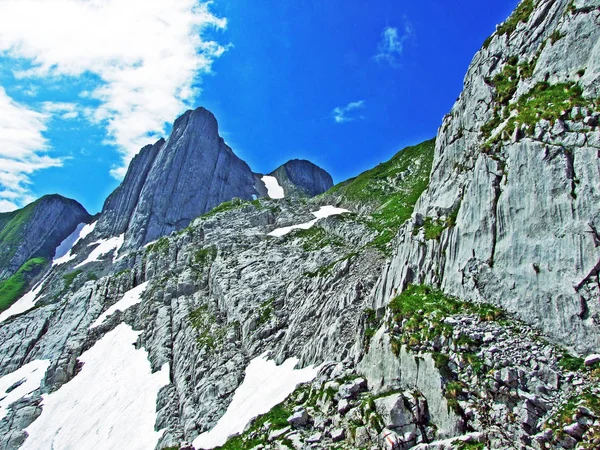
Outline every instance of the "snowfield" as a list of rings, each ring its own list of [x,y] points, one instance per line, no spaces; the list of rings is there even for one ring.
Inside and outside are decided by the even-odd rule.
[[[93,231],[97,222],[94,223],[86,225],[85,223],[81,223],[76,227],[75,231],[64,240],[60,244],[55,251],[55,255],[53,259],[52,265],[59,265],[70,261],[77,256],[71,252],[73,246],[83,239]]]
[[[46,279],[44,279],[38,283],[38,285],[24,295],[6,310],[0,313],[0,323],[8,319],[9,318],[27,311],[34,307],[39,293]]]
[[[285,197],[284,190],[279,184],[276,178],[272,176],[263,176],[261,179],[266,187],[268,192],[268,196],[272,199],[281,199]]]
[[[169,383],[169,367],[166,363],[159,372],[152,373],[146,350],[136,349],[133,345],[141,333],[133,330],[129,325],[121,324],[108,333],[78,359],[85,364],[80,372],[71,380],[55,392],[42,396],[42,414],[25,430],[29,436],[21,448],[23,450],[58,449],[62,450],[107,449],[148,450],[154,448],[162,433],[154,430],[156,418],[156,400],[159,389]]]
[[[196,449],[211,449],[224,444],[230,436],[241,433],[249,422],[254,418],[269,411],[275,406],[285,400],[295,389],[297,385],[313,380],[317,374],[320,367],[309,367],[299,370],[295,370],[298,359],[292,357],[279,366],[273,361],[268,361],[266,353],[251,361],[246,369],[244,380],[235,392],[232,401],[227,410],[212,430],[201,434],[192,442]]]
[[[0,378],[0,421],[6,416],[9,405],[22,398],[26,397],[39,388],[44,377],[47,369],[51,361],[43,360],[36,360],[27,364],[15,371]]]
[[[286,227],[278,228],[268,233],[268,235],[278,237],[284,236],[295,229],[308,229],[312,227],[319,219],[348,212],[351,212],[343,208],[339,208],[329,205],[321,207],[318,211],[312,213],[315,218],[311,221],[296,225]]]
[[[100,261],[100,257],[110,252],[114,251],[114,255],[113,260],[116,260],[117,255],[120,248],[124,242],[124,234],[107,239],[102,239],[98,241],[92,243],[87,246],[97,245],[97,246],[84,261],[79,264],[74,267],[78,268],[95,261]]]
[[[141,302],[141,295],[146,289],[149,282],[145,282],[124,293],[123,297],[116,303],[110,307],[96,319],[96,320],[88,329],[92,329],[101,325],[109,316],[117,311],[124,311],[133,306]]]

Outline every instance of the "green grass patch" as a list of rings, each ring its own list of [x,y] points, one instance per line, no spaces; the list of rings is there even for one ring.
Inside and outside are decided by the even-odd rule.
[[[476,442],[468,442],[460,440],[456,440],[452,442],[453,447],[457,450],[483,450],[485,449],[485,445],[484,443]]]
[[[374,168],[362,173],[356,177],[335,186],[322,196],[334,195],[343,198],[345,202],[369,205],[373,211],[371,217],[365,222],[368,227],[376,232],[377,236],[370,245],[389,255],[390,250],[387,244],[392,240],[404,222],[411,217],[416,202],[428,185],[435,147],[435,138],[415,146],[405,148],[392,157],[389,161],[380,164]]]
[[[597,109],[600,105],[598,100],[594,101],[586,100],[583,96],[583,89],[576,83],[560,83],[552,85],[545,82],[541,82],[535,85],[533,89],[519,98],[517,102],[509,105],[508,110],[509,115],[516,110],[516,116],[510,118],[506,128],[508,135],[512,134],[517,123],[522,125],[527,124],[529,133],[533,134],[535,125],[540,119],[545,119],[553,123],[564,114],[569,114],[574,107],[586,107]]]
[[[5,280],[0,282],[0,312],[7,309],[24,294],[31,280],[40,273],[47,264],[47,260],[44,258],[32,258],[22,265],[15,274]]]
[[[6,213],[0,213],[0,265],[4,266],[13,258],[17,251],[19,245],[24,238],[26,229],[36,209],[37,205],[41,199],[18,210]]]
[[[413,349],[425,342],[430,342],[434,339],[441,336],[449,338],[454,330],[452,326],[444,322],[445,318],[459,314],[473,314],[479,316],[479,319],[484,321],[499,320],[504,317],[503,311],[489,304],[477,304],[465,302],[445,294],[441,291],[425,285],[409,285],[405,291],[391,301],[389,305],[392,316],[392,322],[401,326],[400,336],[393,336],[393,349],[398,353],[400,346],[405,345]]]
[[[259,445],[267,442],[268,434],[271,430],[276,430],[288,426],[287,419],[292,413],[292,411],[287,401],[274,407],[267,413],[256,418],[245,432],[240,435],[231,437],[224,445],[214,450],[249,450]],[[265,431],[264,429],[266,422],[270,423],[269,431]],[[280,440],[284,439],[283,435]]]
[[[328,264],[321,267],[314,271],[305,272],[304,275],[310,278],[312,278],[320,276],[324,276],[331,273],[336,264],[340,262],[348,260],[358,255],[358,252],[351,252],[343,257],[336,260]]]
[[[262,303],[259,309],[259,318],[257,323],[257,327],[269,322],[272,316],[273,312],[273,304],[276,299],[272,298]]]
[[[205,348],[208,350],[214,350],[222,341],[225,336],[227,329],[218,325],[214,314],[209,309],[208,305],[202,305],[187,316],[190,324],[197,332],[196,340],[200,348]]]
[[[209,266],[215,259],[217,255],[217,250],[216,246],[211,246],[200,249],[194,253],[194,263],[203,267]]]
[[[63,292],[69,290],[69,289],[72,285],[76,277],[82,273],[83,273],[83,270],[79,269],[74,271],[67,274],[63,275]]]
[[[258,208],[262,207],[259,199],[250,201],[243,200],[239,198],[235,198],[231,200],[222,203],[200,217],[208,218],[227,211],[231,211],[240,208],[244,206],[253,205]]]
[[[534,9],[535,5],[534,0],[522,0],[521,2],[515,10],[511,15],[503,24],[499,26],[496,32],[498,36],[506,35],[510,36],[516,29],[519,23],[527,23]]]
[[[288,239],[298,239],[302,240],[302,248],[308,252],[317,251],[328,246],[339,247],[343,246],[344,244],[343,240],[336,236],[330,236],[322,227],[314,226],[308,229],[301,229],[295,230],[291,233],[288,234]]]
[[[566,401],[544,425],[544,429],[550,429],[554,431],[554,441],[556,442],[565,436],[564,427],[573,423],[573,418],[578,407],[583,406],[591,410],[596,417],[600,416],[600,397],[597,392],[588,389],[581,394],[573,396]],[[597,442],[600,438],[599,433],[596,428],[595,435],[590,436],[589,433],[584,436],[584,441],[579,444],[578,448],[589,449],[597,448],[596,446],[588,444],[593,440]]]
[[[575,357],[571,356],[568,352],[564,352],[558,364],[563,370],[570,371],[581,371],[585,370],[585,364],[583,358]]]
[[[147,247],[146,252],[147,253],[162,253],[168,251],[169,245],[169,241],[168,237],[164,236],[163,236],[155,242]]]

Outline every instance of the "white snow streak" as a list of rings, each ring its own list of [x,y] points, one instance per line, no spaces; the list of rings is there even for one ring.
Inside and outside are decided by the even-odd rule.
[[[117,311],[124,311],[133,306],[141,302],[141,294],[144,292],[148,285],[148,282],[145,282],[124,293],[123,297],[116,303],[110,307],[103,313],[99,316],[95,322],[88,328],[90,329],[95,328],[101,325],[109,316]]]
[[[284,236],[295,229],[308,229],[312,227],[319,219],[327,217],[334,215],[338,215],[349,211],[345,209],[341,208],[337,208],[330,205],[321,207],[318,211],[312,213],[315,218],[311,221],[296,225],[286,227],[278,228],[268,233],[268,235],[278,237]]]
[[[160,371],[152,374],[146,351],[135,349],[134,345],[140,333],[125,324],[121,324],[108,333],[78,359],[84,363],[81,372],[55,392],[43,396],[41,415],[25,430],[29,436],[20,450],[58,449],[63,450],[98,449],[111,449],[146,450],[154,448],[162,433],[154,430],[156,415],[156,400],[159,389],[169,383],[169,367],[166,363]]]
[[[59,265],[65,263],[74,259],[77,256],[71,252],[72,248],[81,240],[83,239],[93,231],[97,222],[90,224],[79,224],[73,233],[64,240],[56,249],[52,265]]]
[[[35,306],[36,300],[45,280],[44,279],[36,286],[31,290],[25,294],[18,300],[13,304],[6,310],[0,313],[0,323],[6,320],[11,317],[22,313],[27,311]]]
[[[242,432],[251,419],[266,413],[292,393],[298,384],[313,380],[318,373],[319,367],[309,367],[299,370],[294,369],[299,359],[291,358],[278,367],[274,361],[267,360],[266,353],[251,361],[246,369],[243,383],[238,387],[226,412],[217,423],[213,429],[200,435],[192,443],[197,448],[208,449],[223,445],[228,437]]]
[[[275,177],[271,176],[263,176],[261,179],[265,185],[267,189],[269,197],[273,199],[280,199],[285,197],[283,188],[279,185],[278,181]]]
[[[22,398],[26,397],[34,391],[39,388],[50,362],[47,360],[35,360],[23,366],[17,370],[0,378],[0,421],[6,416],[9,405]],[[23,382],[10,392],[6,392],[18,382]]]
[[[96,261],[100,261],[100,256],[108,253],[114,250],[114,260],[118,252],[124,241],[124,234],[106,239],[102,239],[98,241],[92,243],[87,246],[98,245],[89,255],[83,262],[75,266],[76,269],[86,264]]]

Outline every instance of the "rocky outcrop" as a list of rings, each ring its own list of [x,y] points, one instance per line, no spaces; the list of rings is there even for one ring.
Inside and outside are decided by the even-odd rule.
[[[133,213],[140,199],[140,194],[159,151],[165,146],[165,139],[161,139],[153,145],[149,145],[141,149],[139,153],[134,157],[129,166],[123,182],[108,197],[105,202],[95,230],[98,235],[102,237],[117,236],[123,234],[128,228]]]
[[[0,214],[0,280],[7,278],[16,272],[29,259],[37,257],[52,259],[58,245],[75,230],[78,224],[90,221],[90,216],[84,208],[77,201],[57,195],[47,195],[17,211]]]
[[[440,285],[447,292],[475,302],[486,301],[505,307],[523,320],[540,328],[555,339],[583,352],[600,347],[600,285],[597,280],[600,257],[598,230],[600,222],[600,132],[597,126],[598,120],[600,29],[597,24],[599,2],[590,0],[525,1],[475,56],[466,76],[464,91],[444,121],[437,138],[435,157],[429,185],[417,204],[412,218],[401,231],[395,243],[395,254],[380,283],[375,306],[381,307],[410,282]]]
[[[125,246],[137,246],[156,239],[175,230],[183,229],[195,218],[222,203],[236,197],[249,200],[258,193],[254,185],[254,176],[248,165],[236,156],[219,135],[216,118],[205,108],[199,108],[193,111],[188,111],[176,120],[167,143],[160,149],[148,173],[135,208],[132,213],[125,239]]]
[[[295,196],[305,196],[312,197],[320,194],[330,189],[333,185],[333,180],[330,174],[310,161],[295,159],[287,162],[273,171],[269,175],[275,177],[284,190],[286,197]]]

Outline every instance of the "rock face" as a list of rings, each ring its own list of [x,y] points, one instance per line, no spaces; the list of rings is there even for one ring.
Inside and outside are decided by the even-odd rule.
[[[600,132],[597,126],[597,100],[600,95],[600,29],[597,24],[599,2],[590,0],[523,1],[514,15],[498,31],[475,57],[467,73],[463,92],[440,128],[429,186],[416,205],[415,213],[398,236],[394,255],[379,286],[375,305],[380,308],[409,283],[425,283],[439,285],[447,292],[468,300],[492,302],[505,308],[524,320],[541,328],[553,338],[585,353],[600,347],[600,286],[597,278],[600,265]],[[445,228],[435,239],[426,239],[427,223]],[[538,100],[544,91],[560,106]],[[546,119],[528,119],[537,113]],[[503,122],[509,115],[515,119]]]
[[[160,141],[143,149],[133,162],[121,186],[108,198],[103,210],[99,232],[115,235],[125,232],[125,247],[134,247],[156,239],[175,230],[183,229],[196,217],[210,210],[221,203],[236,197],[249,200],[260,194],[255,187],[255,177],[247,164],[236,156],[219,135],[217,121],[209,111],[201,107],[193,111],[188,111],[175,121],[168,142]]]
[[[171,135],[167,141],[161,139],[156,144],[144,147],[132,161],[123,182],[107,199],[95,231],[95,236],[103,237],[116,236],[125,233],[125,248],[133,248],[185,227],[196,217],[209,211],[223,202],[236,198],[247,200],[268,195],[260,175],[252,172],[249,166],[234,154],[219,135],[217,122],[212,113],[202,107],[192,111],[188,111],[175,121]],[[332,178],[327,172],[308,161],[292,160],[273,172],[288,195],[313,196],[323,192],[333,185]]]
[[[128,170],[124,179],[120,186],[108,197],[104,204],[100,217],[96,226],[96,232],[103,237],[113,236],[117,236],[127,231],[132,215],[140,199],[140,194],[150,171],[158,153],[165,146],[165,140],[161,139],[153,145],[149,145],[145,147],[134,157],[129,166]]]
[[[296,195],[312,197],[320,194],[330,189],[333,185],[333,181],[331,175],[321,168],[309,161],[305,160],[294,159],[287,162],[268,175],[275,177],[283,188],[286,196],[292,196]]]
[[[0,280],[4,279],[15,273],[25,262],[34,257],[52,258],[57,246],[74,231],[77,225],[90,220],[90,216],[84,208],[77,201],[57,195],[47,195],[19,210],[7,213],[0,213]]]

